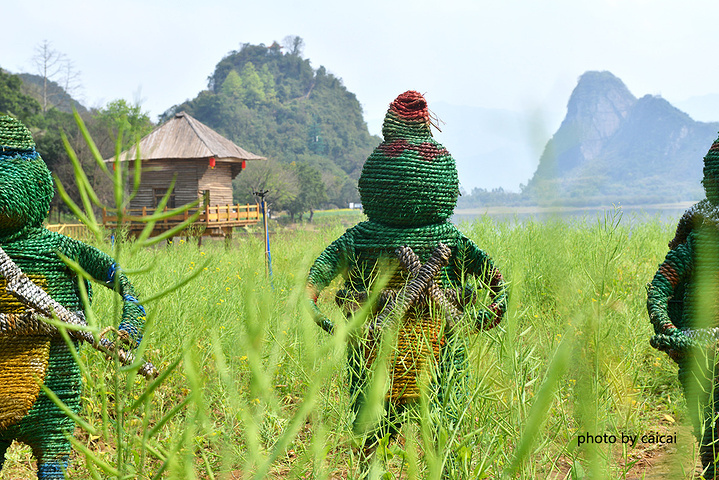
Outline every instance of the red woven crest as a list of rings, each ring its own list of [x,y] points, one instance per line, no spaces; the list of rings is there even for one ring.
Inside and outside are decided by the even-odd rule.
[[[422,94],[416,91],[407,91],[398,96],[390,105],[390,110],[398,115],[402,118],[409,120],[423,120],[427,122],[429,121],[429,115],[427,107],[427,103]]]

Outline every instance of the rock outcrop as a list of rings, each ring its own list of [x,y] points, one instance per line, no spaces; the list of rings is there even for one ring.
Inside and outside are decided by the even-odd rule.
[[[647,95],[638,99],[630,92],[621,80],[608,72],[587,72],[581,76],[568,102],[567,114],[560,127],[546,146],[536,172],[524,191],[539,203],[591,204],[668,202],[694,199],[701,195],[702,157],[718,133],[719,123],[696,122],[661,97]]]

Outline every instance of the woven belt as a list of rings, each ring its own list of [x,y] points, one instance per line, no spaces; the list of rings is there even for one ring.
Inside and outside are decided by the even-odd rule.
[[[60,334],[57,327],[46,322],[46,317],[33,311],[21,313],[0,313],[0,336],[40,335],[56,336]],[[84,311],[76,311],[75,315],[84,320]]]

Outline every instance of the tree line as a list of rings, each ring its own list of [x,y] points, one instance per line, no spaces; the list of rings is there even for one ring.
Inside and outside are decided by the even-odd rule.
[[[293,221],[308,213],[310,220],[316,208],[347,207],[350,202],[358,202],[357,181],[364,161],[381,139],[369,134],[358,99],[344,87],[341,80],[322,67],[313,69],[308,59],[302,57],[304,42],[299,36],[288,36],[281,43],[273,42],[270,46],[246,44],[222,58],[208,79],[208,87],[191,100],[171,107],[158,118],[160,123],[171,118],[176,112],[185,111],[245,149],[268,158],[267,162],[251,162],[233,183],[234,201],[239,203],[256,202],[255,192],[268,191],[266,198],[274,211],[286,211]],[[79,74],[67,56],[54,50],[49,42],[45,41],[36,48],[33,60],[37,73],[14,74],[0,69],[0,112],[16,116],[31,129],[39,151],[54,174],[76,195],[72,190],[72,168],[62,138],[62,131],[87,169],[90,180],[102,196],[110,190],[92,164],[91,158],[71,113],[75,109],[83,119],[104,158],[113,157],[117,138],[122,131],[123,150],[153,129],[155,125],[140,105],[120,99],[98,109],[87,109],[72,95],[80,92]],[[56,202],[54,208],[65,208]]]
[[[127,148],[143,136],[151,131],[154,126],[147,113],[142,111],[140,106],[121,99],[110,102],[102,108],[88,110],[73,99],[55,79],[27,73],[16,75],[0,68],[0,113],[16,117],[26,125],[33,135],[37,149],[53,174],[62,184],[76,202],[80,202],[79,193],[75,186],[73,169],[63,136],[76,154],[100,200],[106,203],[111,203],[112,188],[110,182],[100,171],[92,157],[90,147],[82,136],[73,114],[73,108],[77,111],[87,127],[97,148],[104,158],[110,158],[114,155],[119,137],[121,149]],[[69,211],[57,195],[50,208],[56,213]],[[42,55],[48,55],[46,43]],[[54,54],[59,58],[64,58],[59,54]]]

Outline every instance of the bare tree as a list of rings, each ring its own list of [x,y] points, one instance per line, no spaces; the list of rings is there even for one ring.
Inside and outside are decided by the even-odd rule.
[[[61,85],[67,94],[77,100],[82,87],[80,80],[81,72],[75,68],[74,62],[67,58],[65,58],[60,72],[62,84]]]
[[[42,111],[45,112],[52,106],[52,97],[58,93],[51,93],[50,83],[54,82],[67,93],[71,97],[81,89],[80,78],[80,72],[75,69],[74,63],[64,54],[54,49],[48,40],[45,40],[35,47],[35,51],[32,61],[36,68],[37,74],[42,77],[43,81],[41,92],[42,102],[41,100]]]
[[[52,44],[47,40],[45,40],[35,47],[35,53],[32,59],[38,73],[43,79],[42,96],[42,100],[41,104],[43,113],[48,110],[48,82],[54,80],[61,72],[65,59],[63,54],[52,48]]]
[[[282,44],[283,48],[285,48],[288,53],[294,56],[301,56],[303,52],[305,44],[303,39],[299,36],[294,35],[290,35],[283,38]]]

